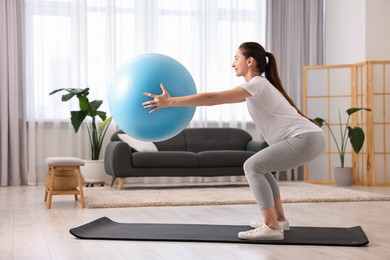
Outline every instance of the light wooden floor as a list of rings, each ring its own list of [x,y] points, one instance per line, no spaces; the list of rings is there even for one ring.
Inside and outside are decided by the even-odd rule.
[[[390,202],[319,203],[307,203],[285,204],[285,210],[292,226],[323,226],[346,227],[360,225],[366,233],[370,241],[369,245],[365,247],[340,247],[257,245],[213,243],[138,242],[126,241],[102,241],[78,240],[69,233],[69,229],[75,227],[104,216],[120,222],[177,223],[240,224],[246,224],[258,218],[258,211],[256,205],[177,207],[132,208],[112,209],[82,209],[78,203],[74,202],[73,196],[54,196],[51,210],[46,209],[43,199],[44,195],[44,186],[24,186],[22,187],[0,187],[0,259],[171,259],[225,259],[317,259],[390,259]],[[362,186],[353,188],[390,194],[390,187],[367,188]]]

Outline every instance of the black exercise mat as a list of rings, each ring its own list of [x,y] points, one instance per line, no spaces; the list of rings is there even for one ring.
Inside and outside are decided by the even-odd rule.
[[[290,231],[284,232],[285,240],[275,241],[262,241],[242,240],[237,237],[238,232],[250,230],[250,226],[240,225],[213,225],[191,224],[139,224],[117,223],[106,217],[101,218],[76,228],[70,229],[70,233],[76,237],[81,239],[116,240],[158,241],[198,242],[242,243],[269,244],[306,245],[339,246],[364,246],[369,242],[364,232],[360,226],[348,228],[318,227],[290,227]]]

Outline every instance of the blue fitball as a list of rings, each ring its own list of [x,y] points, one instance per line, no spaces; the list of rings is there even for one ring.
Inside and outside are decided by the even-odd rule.
[[[151,53],[138,56],[125,63],[115,74],[110,85],[108,100],[110,111],[119,128],[129,135],[139,140],[148,141],[162,141],[170,138],[176,135],[184,129],[190,122],[195,112],[195,107],[173,107],[163,108],[149,114],[150,109],[143,108],[142,103],[152,99],[142,94],[145,92],[161,95],[162,91],[159,83],[163,83],[171,97],[196,94],[196,87],[193,79],[190,74],[184,66],[173,58],[161,54]]]

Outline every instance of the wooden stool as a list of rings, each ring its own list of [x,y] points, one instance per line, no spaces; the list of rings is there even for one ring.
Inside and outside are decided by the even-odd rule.
[[[53,195],[74,195],[77,202],[78,198],[78,194],[80,197],[82,208],[85,208],[84,196],[82,186],[82,179],[80,171],[80,166],[83,166],[85,164],[83,160],[75,157],[48,157],[45,159],[45,163],[48,167],[48,174],[50,174],[49,179],[49,184],[45,188],[45,196],[44,201],[46,202],[49,196],[47,207],[49,209],[51,208],[52,198]],[[53,187],[55,187],[55,180],[59,171],[75,171],[78,183],[78,190],[76,186],[76,188],[69,190],[57,190]]]

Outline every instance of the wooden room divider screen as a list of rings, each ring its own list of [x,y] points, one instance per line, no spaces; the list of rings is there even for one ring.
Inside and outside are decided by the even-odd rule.
[[[338,139],[340,135],[340,122],[344,126],[347,118],[346,110],[351,107],[366,107],[371,108],[372,112],[361,111],[352,115],[351,125],[358,125],[363,128],[366,135],[366,141],[359,154],[354,153],[349,143],[346,155],[345,166],[352,166],[354,174],[353,184],[368,185],[390,185],[390,61],[368,61],[356,64],[319,66],[307,66],[303,68],[303,112],[312,118],[319,117],[326,119]],[[304,178],[305,182],[330,184],[334,184],[333,168],[340,166],[340,161],[335,143],[328,129],[324,125],[323,129],[328,142],[326,151],[316,159],[304,166]]]

